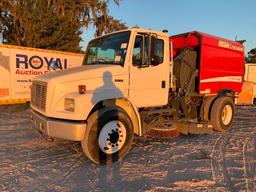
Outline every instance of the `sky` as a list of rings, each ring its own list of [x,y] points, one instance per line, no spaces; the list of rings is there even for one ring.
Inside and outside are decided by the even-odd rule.
[[[232,40],[239,39],[237,40],[246,39],[245,48],[246,53],[251,49],[256,47],[256,0],[155,0],[121,0],[119,7],[111,0],[109,0],[109,14],[125,23],[128,27],[132,27],[138,25],[139,27],[161,31],[166,28],[169,32],[169,36],[174,35],[195,30]],[[82,35],[82,46],[84,50],[89,40],[93,38],[95,28],[91,27],[89,29],[85,30]]]

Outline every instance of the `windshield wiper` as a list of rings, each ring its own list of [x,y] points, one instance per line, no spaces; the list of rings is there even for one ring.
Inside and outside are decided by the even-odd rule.
[[[95,61],[93,61],[90,63],[87,64],[118,64],[119,62],[112,61],[104,60],[100,60],[102,59]]]
[[[120,65],[121,63],[117,61],[106,60],[104,59],[98,59],[100,60],[93,61],[89,63],[87,63],[87,65],[91,65],[102,64],[109,64]]]

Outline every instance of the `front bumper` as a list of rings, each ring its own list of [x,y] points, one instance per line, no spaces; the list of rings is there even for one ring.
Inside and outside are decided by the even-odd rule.
[[[84,137],[86,127],[86,123],[75,122],[67,120],[62,120],[45,117],[45,116],[31,109],[31,120],[35,128],[40,132],[45,135],[47,135],[53,137],[64,139],[76,141],[81,141]]]

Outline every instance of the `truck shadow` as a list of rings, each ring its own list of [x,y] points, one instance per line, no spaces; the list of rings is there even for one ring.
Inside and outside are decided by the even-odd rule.
[[[121,138],[119,122],[123,121],[119,117],[120,110],[116,107],[112,107],[100,106],[104,107],[96,111],[97,115],[95,123],[97,123],[92,126],[92,130],[96,130],[96,135],[92,136],[97,140],[93,142],[95,154],[91,154],[92,157],[98,159],[98,161],[106,165],[99,165],[99,174],[98,187],[109,188],[108,184],[111,177],[116,182],[121,183],[121,179],[119,163],[112,165],[116,168],[111,168],[112,166],[105,166],[113,163],[119,159],[119,151],[122,151],[122,148],[124,148],[126,143],[124,143],[121,147],[119,142]],[[102,101],[108,99],[123,98],[123,94],[121,90],[117,87],[113,81],[113,77],[110,71],[105,71],[103,74],[103,82],[104,84],[100,87],[94,90],[93,95],[91,102],[95,105],[99,104]]]
[[[99,102],[103,100],[115,98],[122,98],[123,96],[123,94],[119,88],[114,84],[113,79],[111,72],[107,71],[103,73],[103,82],[104,84],[100,87],[95,89],[93,95],[92,99],[91,100],[92,104],[96,105]]]

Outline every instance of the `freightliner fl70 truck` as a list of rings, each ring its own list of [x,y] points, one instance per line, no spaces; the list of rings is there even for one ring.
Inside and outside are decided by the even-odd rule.
[[[82,148],[87,157],[95,163],[110,163],[123,158],[128,152],[133,141],[134,134],[142,136],[144,132],[143,121],[145,114],[163,110],[169,112],[173,127],[173,121],[178,131],[182,133],[206,133],[211,130],[226,131],[230,130],[234,114],[234,100],[241,88],[244,66],[244,47],[238,43],[196,31],[169,37],[167,33],[137,28],[115,32],[92,40],[88,44],[84,59],[83,66],[36,77],[32,82],[31,99],[31,118],[36,128],[44,134],[53,137],[77,141],[81,141]]]

